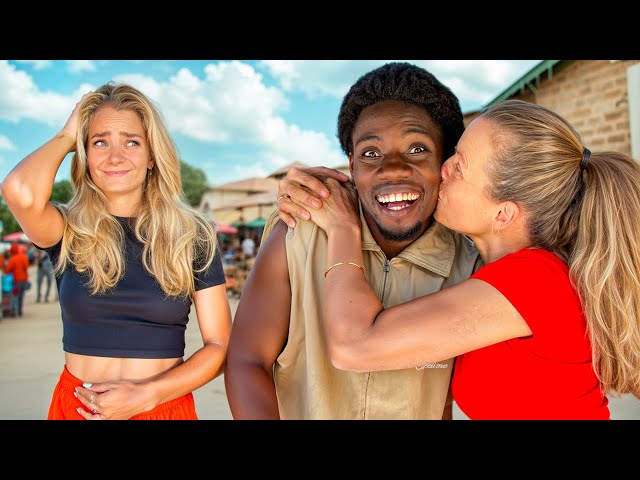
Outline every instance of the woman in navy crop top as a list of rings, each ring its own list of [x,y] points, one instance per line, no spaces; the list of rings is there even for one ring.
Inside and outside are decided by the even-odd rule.
[[[352,168],[365,168],[381,183],[376,196],[381,215],[409,216],[416,204],[428,202],[435,207],[434,220],[473,239],[484,264],[471,278],[449,288],[386,309],[367,282],[361,266],[363,261],[356,190],[342,187],[333,178],[326,181],[331,193],[320,209],[308,208],[314,222],[326,231],[328,239],[324,325],[331,361],[337,368],[356,371],[439,368],[440,362],[456,356],[451,388],[457,405],[472,419],[610,419],[607,395],[632,394],[640,399],[640,165],[629,156],[618,152],[589,152],[573,127],[548,108],[519,100],[507,100],[484,111],[467,126],[450,158],[442,165],[440,190],[428,192],[412,184],[408,173],[417,163],[413,153],[433,150],[431,142],[417,142],[407,127],[405,151],[385,150],[375,138],[353,136]],[[387,165],[394,162],[398,173],[392,176]],[[404,195],[408,191],[416,193],[411,199]],[[412,165],[401,171],[402,162]]]
[[[222,373],[232,320],[220,255],[213,225],[186,202],[182,192],[179,157],[156,105],[144,94],[129,85],[110,82],[83,96],[58,134],[15,166],[2,183],[3,197],[21,227],[35,245],[49,253],[54,264],[62,316],[65,364],[51,400],[47,419],[198,419],[192,392]],[[72,199],[65,205],[54,205],[49,200],[57,171],[67,154],[75,151],[71,164]],[[185,360],[185,332],[192,303],[204,345]]]

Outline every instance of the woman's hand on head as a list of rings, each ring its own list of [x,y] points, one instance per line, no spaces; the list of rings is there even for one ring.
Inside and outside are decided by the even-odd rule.
[[[312,211],[322,208],[323,202],[330,194],[329,190],[323,181],[330,178],[340,182],[348,182],[350,177],[335,169],[324,167],[290,167],[285,177],[280,180],[277,196],[277,206],[279,210],[279,217],[289,226],[294,228],[296,224],[295,217],[304,220],[310,220]]]
[[[327,178],[324,182],[325,188],[329,191],[329,195],[324,199],[322,208],[312,210],[310,219],[328,233],[333,227],[343,227],[351,225],[360,227],[360,223],[358,195],[354,185],[350,182],[341,183],[333,178]]]
[[[60,133],[70,140],[72,140],[72,146],[68,152],[72,152],[76,150],[76,146],[78,126],[79,112],[80,106],[87,96],[93,92],[86,92],[82,97],[76,104],[70,116],[62,129]]]

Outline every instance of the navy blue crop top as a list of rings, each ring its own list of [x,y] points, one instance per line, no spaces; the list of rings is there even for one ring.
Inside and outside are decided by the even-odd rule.
[[[127,218],[117,217],[125,229],[125,273],[115,287],[104,294],[92,296],[86,286],[88,278],[87,274],[77,272],[73,266],[68,265],[62,273],[56,276],[63,327],[63,348],[65,352],[84,355],[120,358],[149,358],[154,359],[183,357],[185,348],[185,334],[191,302],[189,298],[166,297],[159,285],[145,269],[142,263],[142,244],[138,242]],[[195,274],[195,289],[199,290],[226,283],[219,248],[212,263],[207,271]],[[46,249],[55,265],[59,257],[62,240],[55,245]]]

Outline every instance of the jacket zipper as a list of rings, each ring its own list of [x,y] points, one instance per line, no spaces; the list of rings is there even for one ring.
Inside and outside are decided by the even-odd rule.
[[[383,266],[384,277],[383,281],[382,290],[380,297],[381,298],[381,302],[384,306],[384,299],[386,292],[386,285],[388,273],[390,270],[390,261],[383,255],[385,258]],[[365,390],[365,404],[363,413],[364,413],[363,419],[366,420],[368,417],[368,412],[369,404],[368,400],[369,392],[369,385],[371,378],[372,372],[367,372],[367,378]]]

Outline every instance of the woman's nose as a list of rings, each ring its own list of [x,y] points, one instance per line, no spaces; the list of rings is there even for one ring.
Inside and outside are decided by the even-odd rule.
[[[109,159],[110,163],[121,163],[124,159],[124,157],[122,153],[119,148],[120,147],[115,147],[110,150]]]

